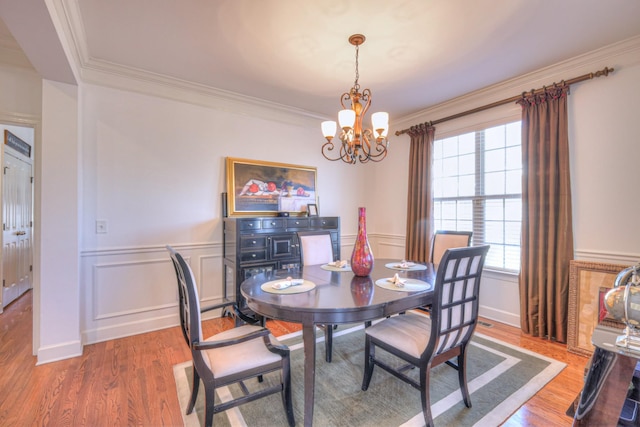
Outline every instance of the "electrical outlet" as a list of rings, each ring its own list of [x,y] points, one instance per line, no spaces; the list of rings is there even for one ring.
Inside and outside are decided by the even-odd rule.
[[[107,221],[105,220],[96,220],[96,234],[106,234],[107,232]]]

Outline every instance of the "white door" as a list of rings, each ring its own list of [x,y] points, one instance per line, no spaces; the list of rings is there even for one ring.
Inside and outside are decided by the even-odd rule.
[[[29,159],[19,154],[10,148],[5,147],[3,171],[3,286],[2,308],[32,287],[32,224],[33,205],[32,194],[32,166]]]

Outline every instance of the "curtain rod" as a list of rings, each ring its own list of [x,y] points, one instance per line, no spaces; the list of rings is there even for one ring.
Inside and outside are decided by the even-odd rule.
[[[521,94],[476,108],[459,113],[453,115],[429,122],[425,122],[424,125],[431,126],[447,121],[465,116],[503,105],[520,100],[522,98],[522,94]],[[615,70],[606,66],[603,70],[573,78],[565,81],[566,84],[570,85],[597,77],[606,76]],[[395,132],[396,136],[409,132],[410,128]],[[536,89],[530,91],[534,93],[539,93],[545,90],[546,87]]]

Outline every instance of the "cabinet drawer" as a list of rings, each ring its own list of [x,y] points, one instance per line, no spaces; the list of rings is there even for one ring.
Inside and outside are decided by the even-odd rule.
[[[272,219],[264,220],[262,222],[262,228],[265,229],[271,229],[284,228],[285,226],[285,220],[280,218],[276,218]]]
[[[266,243],[267,237],[263,236],[257,237],[255,236],[250,237],[241,237],[241,249],[262,248],[266,248],[267,244]]]
[[[240,223],[240,230],[257,230],[261,229],[261,221],[257,220],[242,220]]]
[[[306,218],[294,218],[292,219],[287,219],[287,228],[290,229],[304,229],[308,228],[309,224],[309,220]]]
[[[265,249],[259,250],[242,252],[240,256],[241,260],[241,262],[245,262],[262,261],[267,259],[267,252],[266,247]]]
[[[309,221],[311,221],[311,227],[314,228],[337,228],[338,226],[338,218],[336,217],[329,217],[325,218],[313,218]]]

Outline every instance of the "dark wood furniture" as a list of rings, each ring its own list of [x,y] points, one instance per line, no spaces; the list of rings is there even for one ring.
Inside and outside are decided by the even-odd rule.
[[[466,380],[466,350],[478,321],[479,297],[480,281],[485,258],[490,245],[450,249],[445,251],[438,268],[434,286],[431,316],[409,313],[405,315],[388,318],[366,329],[365,362],[362,390],[367,391],[376,365],[420,391],[420,396],[426,427],[434,427],[430,399],[430,374],[433,367],[445,363],[458,371],[459,384],[465,405],[470,409],[471,401]],[[420,370],[418,382],[405,374],[408,367],[404,364],[399,368],[376,357],[376,347],[382,349],[414,367]]]
[[[240,290],[241,283],[253,275],[283,269],[299,268],[301,263],[299,242],[297,232],[302,231],[324,230],[330,232],[333,245],[335,260],[340,259],[340,217],[226,217],[223,222],[223,245],[225,298],[235,298],[237,310],[241,314],[252,318],[253,314],[243,299]]]
[[[191,351],[193,366],[192,391],[187,413],[194,411],[201,380],[205,390],[205,427],[213,426],[213,418],[215,414],[275,393],[280,393],[289,426],[293,427],[295,423],[292,402],[290,368],[290,354],[289,349],[272,336],[268,329],[252,325],[245,325],[221,332],[203,341],[201,329],[201,312],[196,284],[192,271],[182,256],[171,247],[167,246],[176,273],[179,298],[179,310],[182,330],[185,340]],[[262,382],[262,375],[279,370],[281,382],[251,393],[244,384],[245,380],[256,378]],[[241,396],[215,404],[215,390],[220,387],[238,383],[243,392]],[[243,354],[251,357],[235,358],[229,355]]]
[[[629,350],[615,345],[616,338],[623,333],[620,329],[599,325],[594,330],[592,337],[592,342],[595,348],[588,366],[588,370],[583,389],[574,408],[574,426],[619,426],[619,421],[636,368],[637,363],[640,359],[640,352]]]
[[[241,292],[250,309],[265,317],[301,323],[303,327],[304,357],[304,393],[305,397],[304,426],[311,426],[313,418],[316,350],[315,341],[317,324],[336,324],[366,322],[381,318],[432,303],[432,290],[427,290],[412,292],[404,292],[385,289],[374,284],[377,279],[393,277],[396,272],[402,277],[416,278],[430,283],[434,283],[435,273],[432,265],[427,263],[427,269],[403,272],[386,268],[385,264],[399,260],[375,259],[374,269],[369,277],[357,277],[351,272],[339,272],[323,270],[320,265],[308,266],[298,269],[268,271],[251,277],[242,283]],[[308,292],[286,295],[269,293],[262,290],[260,286],[268,281],[288,277],[308,279],[316,284],[316,288]]]

